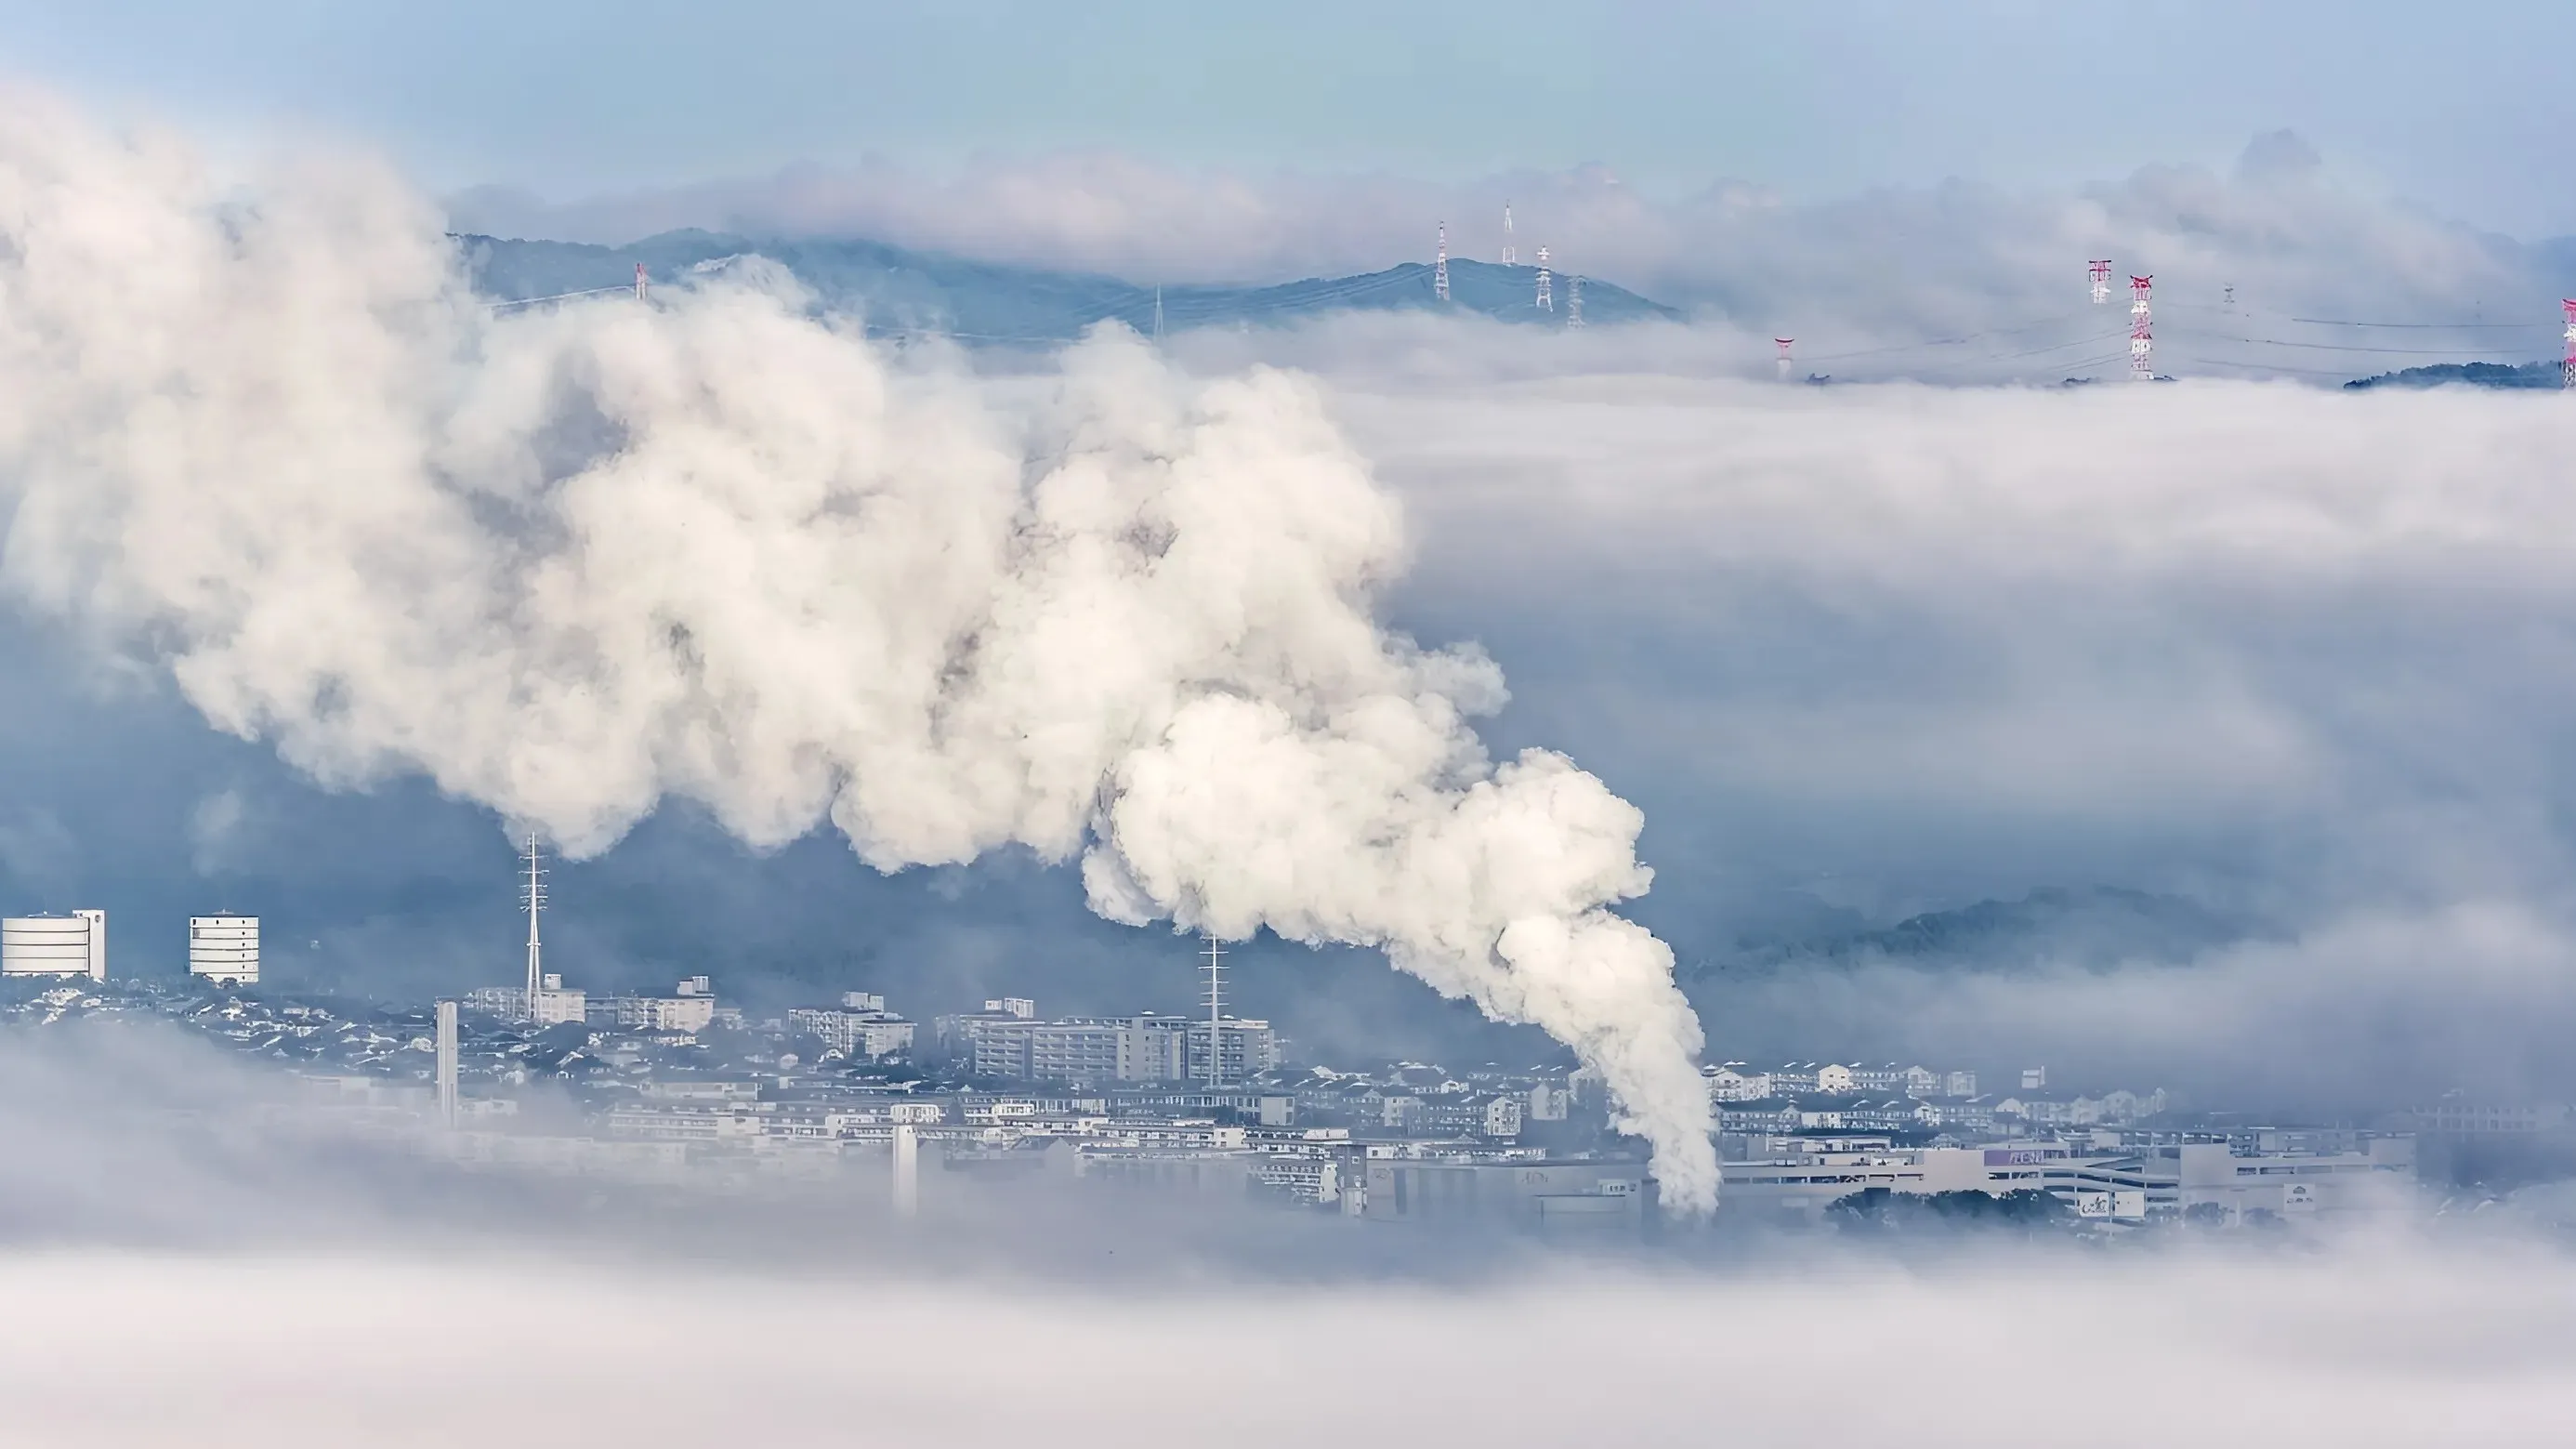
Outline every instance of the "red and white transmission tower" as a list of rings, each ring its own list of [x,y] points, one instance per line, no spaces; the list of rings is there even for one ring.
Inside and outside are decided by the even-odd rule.
[[[647,274],[645,265],[639,262],[635,264],[634,292],[638,301],[647,300]]]
[[[1778,380],[1784,384],[1791,380],[1794,364],[1792,354],[1793,338],[1774,338],[1778,351],[1775,365]]]
[[[2090,262],[2091,301],[2097,305],[2107,304],[2110,293],[2110,279],[2113,263],[2111,259],[2095,259]]]
[[[2567,323],[2565,334],[2566,345],[2562,377],[2562,388],[2576,390],[2576,300],[2561,299]]]
[[[1513,218],[1511,204],[1507,201],[1504,208],[1503,223],[1503,239],[1501,251],[1501,263],[1507,266],[1516,265],[1516,251],[1514,240]]]
[[[1450,299],[1450,286],[1445,221],[1438,225],[1434,281],[1435,297],[1444,303]]]
[[[2132,323],[2130,338],[2130,373],[2132,381],[2152,381],[2154,377],[2152,358],[2153,339],[2150,300],[2152,277],[2132,275],[2133,300],[2131,311]]]
[[[1542,243],[1537,252],[1537,273],[1534,306],[1541,311],[1553,312],[1552,275],[1549,265],[1549,248]]]

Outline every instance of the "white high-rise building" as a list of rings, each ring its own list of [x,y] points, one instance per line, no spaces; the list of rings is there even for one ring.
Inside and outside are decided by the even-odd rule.
[[[0,975],[86,976],[95,981],[106,980],[106,922],[103,910],[80,910],[67,915],[41,915],[0,919]]]
[[[259,982],[259,918],[228,913],[190,918],[188,959],[190,975],[203,979],[245,985]]]

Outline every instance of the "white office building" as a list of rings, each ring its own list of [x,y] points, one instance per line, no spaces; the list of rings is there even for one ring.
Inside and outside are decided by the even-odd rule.
[[[259,922],[256,916],[220,914],[190,918],[188,959],[190,975],[201,979],[238,984],[256,984],[259,979]]]
[[[103,910],[79,910],[67,915],[40,915],[0,919],[0,976],[85,976],[97,982],[106,980],[106,918]]]

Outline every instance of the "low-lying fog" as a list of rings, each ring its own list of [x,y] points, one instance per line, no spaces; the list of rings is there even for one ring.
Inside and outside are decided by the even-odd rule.
[[[882,1272],[727,1273],[671,1256],[611,1266],[363,1252],[197,1256],[102,1251],[0,1254],[0,1377],[11,1443],[259,1445],[534,1443],[1168,1443],[1193,1435],[1232,1445],[1309,1445],[1355,1434],[1380,1443],[2006,1444],[2350,1446],[2549,1442],[2576,1411],[2576,1263],[2531,1247],[2405,1244],[2261,1254],[2199,1252],[2112,1259],[1995,1251],[1920,1268],[1854,1260],[1720,1274],[1538,1264],[1496,1282],[1431,1287],[1094,1284],[1056,1289],[901,1274],[899,1244]]]

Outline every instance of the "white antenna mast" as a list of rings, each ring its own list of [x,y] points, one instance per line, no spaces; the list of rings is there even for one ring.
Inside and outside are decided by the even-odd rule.
[[[528,836],[524,858],[527,872],[523,890],[523,899],[528,918],[526,998],[526,1009],[531,1019],[536,1016],[538,1000],[543,984],[539,927],[539,917],[546,904],[546,890],[538,837],[532,829]]]
[[[1552,275],[1550,268],[1550,253],[1547,245],[1542,244],[1537,251],[1537,273],[1534,306],[1539,310],[1553,312]]]
[[[1209,1014],[1209,1036],[1206,1081],[1210,1091],[1218,1090],[1223,1086],[1222,1042],[1223,950],[1213,933],[1203,933],[1205,952],[1204,970],[1207,976],[1206,996]]]
[[[1503,227],[1503,240],[1501,252],[1501,264],[1508,266],[1516,264],[1512,210],[1510,203],[1507,201],[1504,208]]]
[[[1434,280],[1435,297],[1444,303],[1450,300],[1450,283],[1446,239],[1445,220],[1438,225]]]

